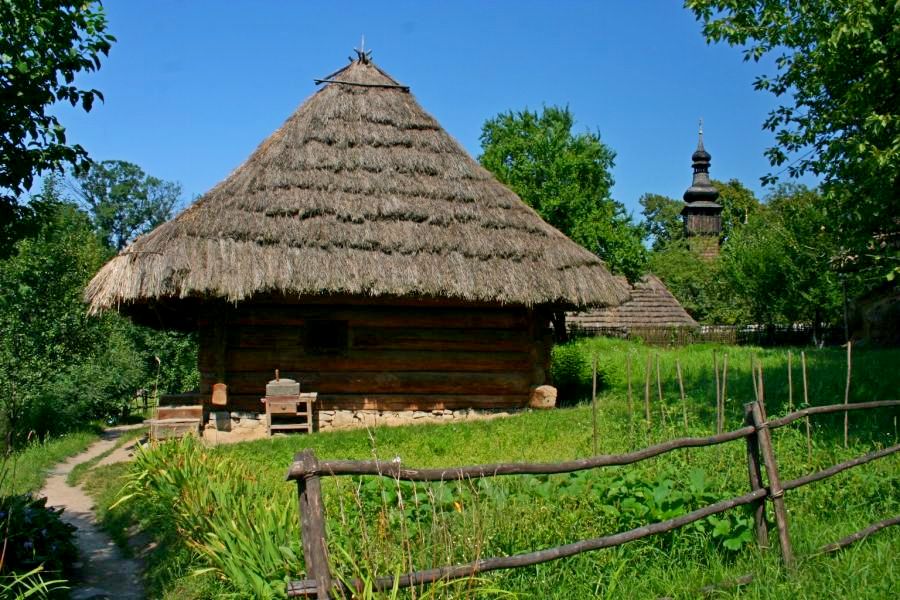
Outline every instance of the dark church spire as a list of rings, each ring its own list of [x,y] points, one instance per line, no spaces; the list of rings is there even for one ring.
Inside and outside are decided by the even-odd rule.
[[[691,186],[683,194],[685,205],[681,213],[684,220],[685,233],[691,243],[704,257],[711,257],[718,254],[719,237],[721,233],[721,218],[722,206],[717,203],[719,193],[710,180],[709,171],[711,156],[704,146],[702,124],[701,119],[697,148],[692,155],[693,178]]]

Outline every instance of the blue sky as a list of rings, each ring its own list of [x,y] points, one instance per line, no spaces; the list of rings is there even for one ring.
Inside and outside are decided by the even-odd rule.
[[[723,45],[707,46],[692,14],[677,3],[658,0],[588,2],[372,2],[179,1],[107,0],[105,7],[116,42],[99,72],[81,78],[79,83],[100,89],[107,99],[87,115],[64,107],[58,111],[71,141],[83,144],[94,159],[122,159],[137,163],[154,176],[182,183],[187,202],[227,176],[316,89],[312,81],[344,66],[363,34],[377,64],[411,89],[418,100],[474,157],[480,153],[479,135],[484,121],[502,111],[568,104],[578,122],[576,128],[594,130],[617,152],[613,196],[637,214],[639,195],[649,191],[679,198],[691,181],[690,155],[696,145],[697,119],[703,117],[706,146],[713,156],[711,174],[718,179],[738,178],[761,195],[760,177],[770,170],[763,152],[773,139],[760,125],[776,101],[751,87],[762,66],[742,62],[740,51]]]

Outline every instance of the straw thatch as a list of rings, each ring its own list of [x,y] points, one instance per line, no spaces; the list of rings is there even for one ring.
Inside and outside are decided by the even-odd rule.
[[[567,321],[572,328],[583,330],[599,329],[604,330],[615,329],[630,330],[644,328],[677,327],[698,327],[698,323],[688,314],[659,278],[652,274],[647,274],[634,284],[630,289],[632,299],[618,306],[567,314]],[[627,285],[627,281],[620,277],[623,284]]]
[[[91,311],[179,298],[220,298],[235,302],[257,295],[312,296],[331,295],[444,298],[531,306],[544,304],[561,306],[616,305],[628,298],[628,291],[610,275],[602,261],[555,230],[476,162],[417,103],[411,94],[364,56],[330,77],[331,81],[310,98],[234,172],[173,220],[142,236],[102,268],[85,290]]]

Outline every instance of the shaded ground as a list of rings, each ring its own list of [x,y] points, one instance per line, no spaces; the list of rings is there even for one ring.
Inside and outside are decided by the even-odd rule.
[[[67,477],[76,465],[91,460],[115,447],[117,438],[125,432],[141,425],[131,425],[111,428],[103,433],[101,441],[95,443],[85,451],[56,466],[47,479],[41,495],[48,497],[48,505],[64,508],[63,520],[77,527],[76,542],[80,555],[80,563],[77,567],[80,583],[73,584],[71,597],[75,600],[104,599],[138,600],[145,597],[141,579],[142,565],[139,560],[126,558],[108,535],[100,528],[92,511],[93,501],[80,487],[67,484]],[[101,461],[101,465],[129,460],[135,441],[114,450]]]

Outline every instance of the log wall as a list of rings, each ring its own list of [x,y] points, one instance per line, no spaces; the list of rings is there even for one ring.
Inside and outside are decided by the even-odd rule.
[[[281,376],[301,381],[301,390],[318,392],[318,409],[435,410],[506,408],[526,406],[532,387],[547,383],[551,338],[545,313],[528,309],[429,305],[423,306],[246,304],[211,312],[199,322],[201,396],[208,405],[212,384],[223,380],[228,386],[228,410],[261,411],[265,385],[279,368]],[[346,348],[325,350],[310,345],[310,331],[329,321],[346,322]]]

